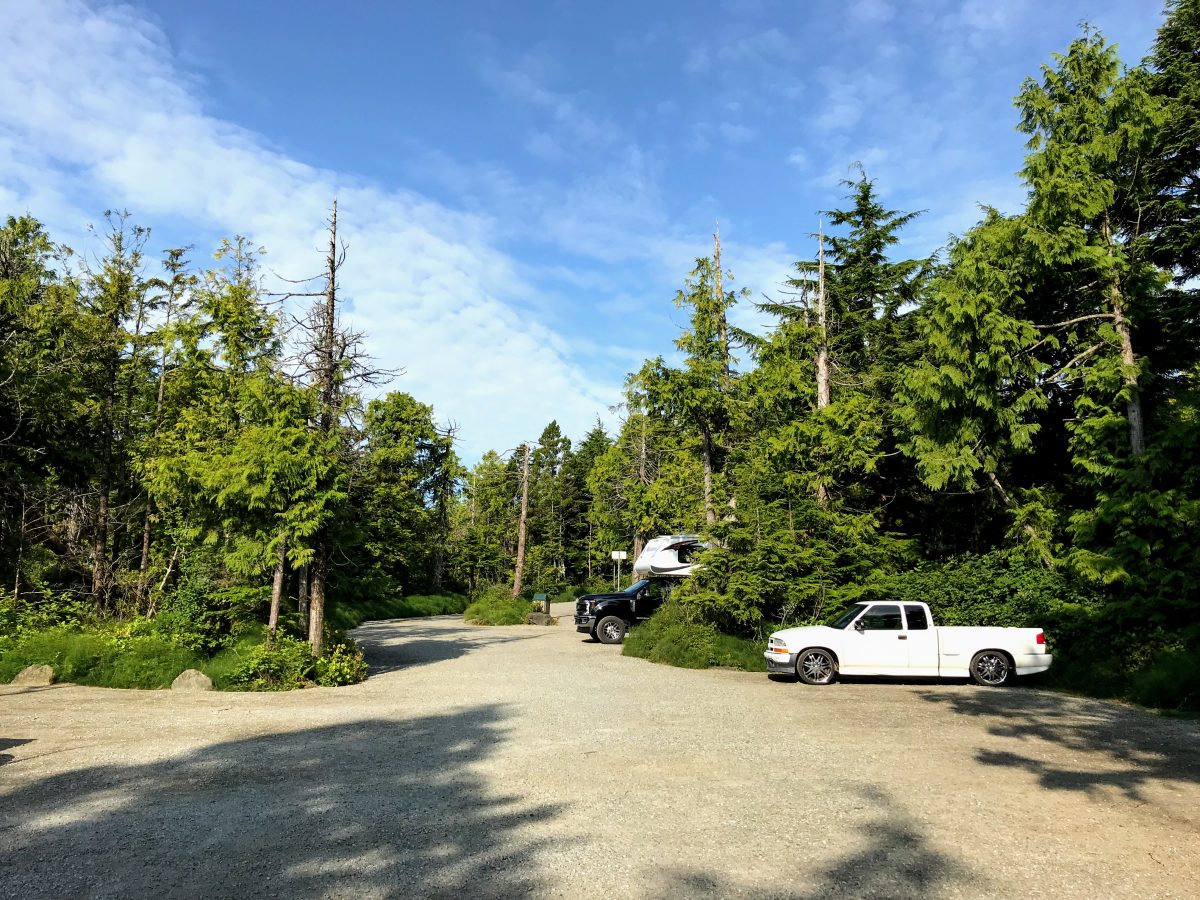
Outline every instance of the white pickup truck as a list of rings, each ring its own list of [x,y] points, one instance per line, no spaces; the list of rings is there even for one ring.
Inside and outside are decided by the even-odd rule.
[[[1052,656],[1047,650],[1043,630],[1036,628],[934,626],[927,604],[881,602],[856,604],[829,625],[796,627],[772,633],[765,655],[769,673],[794,675],[808,685],[832,684],[839,674],[960,678],[970,678],[980,685],[997,686],[1005,684],[1012,676],[1043,672],[1051,666]]]

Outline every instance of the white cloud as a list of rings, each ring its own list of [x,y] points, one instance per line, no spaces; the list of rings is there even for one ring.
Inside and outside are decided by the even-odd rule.
[[[568,433],[581,433],[619,396],[617,384],[598,384],[572,360],[572,348],[562,336],[526,314],[515,301],[535,290],[498,246],[496,223],[487,215],[452,210],[412,191],[389,188],[338,172],[315,168],[271,149],[260,136],[205,114],[189,80],[172,62],[164,36],[126,7],[89,8],[76,0],[31,0],[7,3],[0,42],[0,196],[7,209],[28,209],[62,232],[71,232],[105,206],[127,206],[150,225],[161,216],[204,234],[245,233],[268,247],[270,268],[291,276],[319,269],[318,248],[329,201],[337,196],[342,233],[350,247],[342,293],[353,302],[346,318],[369,335],[368,348],[383,365],[407,370],[395,386],[435,405],[440,418],[458,421],[467,455],[533,437],[554,416]],[[540,97],[578,136],[597,125],[560,98]]]
[[[852,18],[864,24],[875,25],[891,20],[895,14],[895,8],[886,0],[859,0],[851,4],[848,12]]]
[[[719,130],[722,137],[725,141],[731,144],[743,144],[752,140],[756,134],[754,130],[740,123],[730,123],[726,122],[719,125]]]

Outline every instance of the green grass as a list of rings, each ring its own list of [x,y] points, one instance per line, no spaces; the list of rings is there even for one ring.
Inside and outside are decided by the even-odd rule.
[[[344,631],[356,627],[364,621],[433,616],[464,613],[470,602],[465,595],[450,593],[433,595],[414,595],[366,601],[345,606],[335,605],[329,613],[328,620],[333,628]]]
[[[201,657],[156,635],[125,637],[111,627],[84,631],[68,627],[51,629],[27,636],[0,656],[0,681],[8,682],[28,665],[43,664],[54,667],[57,680],[101,687],[155,689],[168,687],[178,674],[188,668],[202,668],[204,663]]]

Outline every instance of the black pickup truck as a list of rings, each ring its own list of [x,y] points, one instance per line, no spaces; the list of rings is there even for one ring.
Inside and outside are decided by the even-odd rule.
[[[635,582],[620,592],[585,595],[577,599],[575,621],[577,631],[590,634],[592,638],[606,644],[621,644],[630,626],[647,618],[660,607],[668,594],[672,583],[670,579],[644,579]]]

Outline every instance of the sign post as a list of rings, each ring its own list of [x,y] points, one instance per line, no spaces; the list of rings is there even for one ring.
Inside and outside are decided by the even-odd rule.
[[[616,562],[616,578],[615,589],[620,591],[620,579],[621,561],[627,559],[627,552],[622,550],[615,550],[611,552],[611,558]]]

